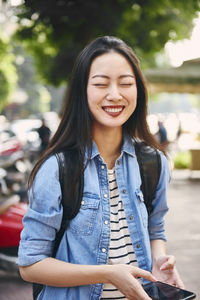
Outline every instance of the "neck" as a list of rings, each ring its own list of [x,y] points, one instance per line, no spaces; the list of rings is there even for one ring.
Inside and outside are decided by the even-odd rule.
[[[98,130],[97,128],[93,129],[93,138],[97,146],[102,157],[106,163],[109,169],[113,168],[115,164],[116,159],[118,158],[121,152],[122,140],[122,129],[121,127],[119,128],[109,128],[111,129],[106,128],[105,130]]]

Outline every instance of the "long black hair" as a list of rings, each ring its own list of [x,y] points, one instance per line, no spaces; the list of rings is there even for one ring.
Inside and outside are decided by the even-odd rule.
[[[31,174],[29,182],[29,186],[31,185],[36,174],[42,163],[51,155],[64,150],[76,151],[78,156],[77,165],[73,167],[77,169],[75,182],[82,172],[85,150],[87,146],[91,150],[92,140],[92,120],[88,105],[87,96],[87,86],[90,68],[91,64],[96,57],[109,52],[116,52],[124,56],[131,65],[133,69],[136,78],[137,92],[137,105],[135,110],[123,126],[123,130],[133,138],[138,138],[144,141],[149,145],[155,148],[161,148],[150,132],[147,122],[147,92],[143,75],[140,68],[138,59],[131,48],[124,42],[116,37],[108,36],[104,36],[96,39],[83,49],[76,61],[73,70],[71,79],[67,91],[66,101],[63,110],[61,122],[46,151],[35,166]],[[73,184],[70,185],[73,189]]]

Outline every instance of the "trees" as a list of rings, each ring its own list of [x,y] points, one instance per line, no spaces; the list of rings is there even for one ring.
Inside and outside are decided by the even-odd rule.
[[[11,48],[9,45],[9,40],[3,36],[3,35],[0,30],[0,112],[1,112],[5,105],[11,93],[14,89],[16,85],[17,79],[16,69],[14,65],[14,57],[12,53],[11,52]]]
[[[30,0],[25,0],[23,5],[19,6],[16,13],[18,17],[19,27],[17,33],[17,37],[34,56],[37,69],[46,83],[58,85],[69,77],[75,58],[84,45],[92,39],[101,35],[117,35],[126,41],[134,48],[137,55],[150,64],[154,63],[155,54],[162,50],[165,44],[169,39],[176,40],[188,37],[193,26],[192,21],[197,14],[200,8],[200,4],[199,0],[182,1],[183,0],[85,0],[51,0],[47,1],[43,0],[38,1]]]

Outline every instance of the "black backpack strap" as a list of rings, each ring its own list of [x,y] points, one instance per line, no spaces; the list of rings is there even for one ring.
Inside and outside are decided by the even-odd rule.
[[[147,208],[148,214],[150,215],[153,210],[153,207],[152,202],[154,199],[156,190],[160,176],[161,168],[161,158],[159,153],[158,150],[153,148],[149,146],[144,142],[141,142],[135,141],[135,150],[140,170],[141,178],[142,182],[141,187],[144,197],[144,201]]]
[[[36,300],[39,294],[43,288],[43,285],[38,283],[33,283],[32,286],[32,290],[33,300]]]
[[[64,233],[67,228],[69,221],[75,217],[79,211],[81,204],[82,197],[83,191],[83,172],[79,173],[80,171],[80,164],[77,163],[78,159],[78,152],[75,150],[66,150],[68,151],[56,153],[55,155],[57,159],[59,167],[59,179],[61,187],[62,194],[62,198],[61,203],[63,207],[63,215],[60,230],[57,232],[52,257],[55,257],[57,251],[61,240]],[[77,175],[78,179],[74,185],[73,180]],[[73,185],[73,189],[69,188],[69,185]],[[69,190],[72,190],[73,194],[69,194]]]
[[[52,257],[55,257],[61,240],[64,233],[67,227],[68,223],[67,223],[65,210],[63,208],[63,215],[61,223],[61,226],[59,230],[56,234],[53,250],[52,255]],[[64,194],[63,196],[64,188],[64,179],[65,161],[65,157],[63,153],[61,152],[55,154],[58,163],[59,171],[59,179],[61,187],[62,197],[62,198],[61,202],[63,206],[63,202]],[[33,299],[36,300],[43,287],[43,285],[38,283],[33,283]]]
[[[70,220],[75,217],[78,212],[80,208],[82,197],[84,180],[83,173],[83,169],[81,172],[77,182],[73,189],[73,195],[68,193],[68,185],[73,183],[73,179],[72,172],[74,176],[78,176],[79,172],[80,166],[77,162],[78,157],[78,152],[74,150],[69,151],[61,152],[55,154],[58,163],[59,171],[59,179],[61,187],[62,196],[61,203],[63,207],[63,214],[60,229],[56,234],[53,251],[52,253],[52,257],[55,257],[60,243],[64,233],[68,225]],[[36,283],[33,283],[33,299],[35,300],[41,291],[44,285]]]
[[[55,154],[58,163],[59,169],[59,179],[61,188],[62,196],[61,203],[63,207],[63,214],[60,228],[58,232],[57,231],[56,236],[53,250],[52,257],[55,257],[60,243],[64,233],[68,225],[69,221],[67,217],[67,213],[64,206],[65,206],[65,200],[64,202],[65,196],[64,192],[65,188],[64,180],[65,178],[65,171],[66,167],[65,160],[65,156],[63,152],[60,152]]]

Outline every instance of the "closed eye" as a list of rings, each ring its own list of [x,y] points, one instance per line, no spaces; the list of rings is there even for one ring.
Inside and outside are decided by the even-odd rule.
[[[124,86],[132,86],[134,84],[132,83],[122,83],[119,85]]]
[[[107,86],[107,84],[99,83],[95,84],[92,85],[99,87],[103,87]]]

